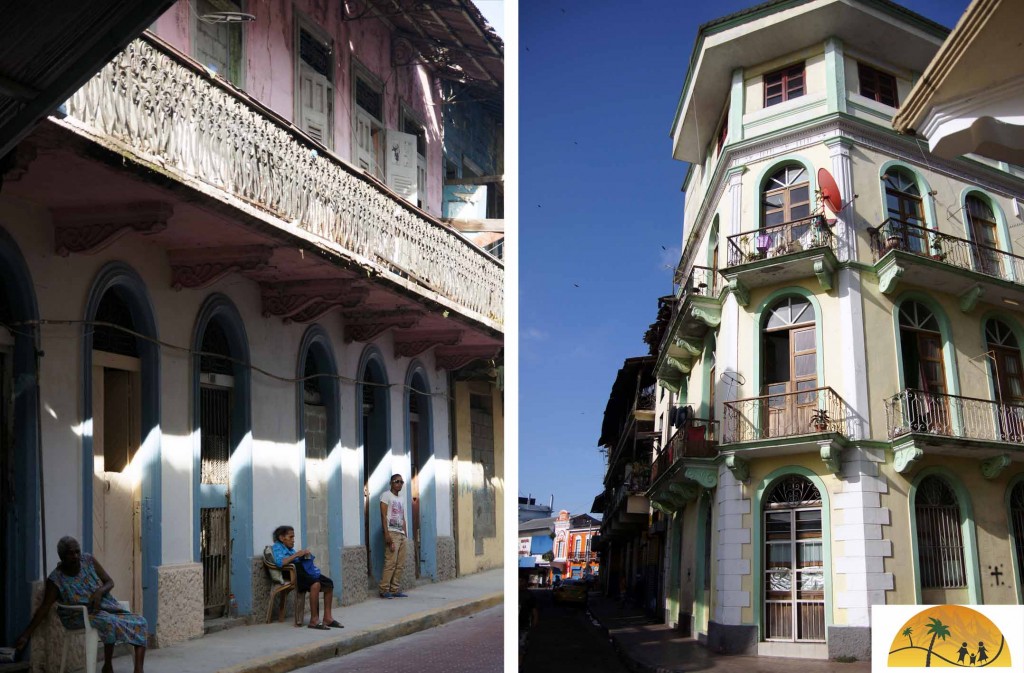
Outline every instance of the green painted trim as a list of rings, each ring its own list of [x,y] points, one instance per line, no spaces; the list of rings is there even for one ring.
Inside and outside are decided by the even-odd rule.
[[[762,378],[762,333],[767,309],[777,301],[791,295],[797,295],[808,300],[815,314],[816,364],[817,388],[824,386],[824,352],[821,307],[813,293],[805,288],[796,286],[791,286],[773,291],[764,299],[754,312],[754,322],[757,331],[754,343],[753,380],[755,396],[760,396],[763,385]],[[778,444],[778,437],[773,442]]]
[[[773,106],[751,114],[756,115],[763,113],[764,115],[747,122],[744,125],[744,137],[747,136],[746,130],[754,131],[759,127],[768,125],[779,120],[799,114],[813,109],[817,107],[823,107],[828,112],[834,112],[828,108],[827,97],[815,97],[803,102],[799,105],[787,106],[783,102],[784,109],[767,113],[764,110],[772,110]],[[753,138],[756,134],[753,133],[749,135]],[[791,127],[786,127],[787,130]]]
[[[979,343],[984,352],[988,351],[987,345],[986,328],[989,321],[996,320],[1008,326],[1018,342],[1018,346],[1024,346],[1024,329],[1016,318],[992,308],[982,314],[978,323],[979,331]],[[994,400],[998,399],[995,380],[992,367],[989,363],[985,369],[989,384],[990,399]],[[986,358],[986,362],[992,362]]]
[[[948,317],[939,304],[926,293],[916,290],[907,290],[902,293],[894,300],[892,308],[892,324],[895,334],[896,356],[898,364],[898,374],[899,390],[906,390],[904,368],[902,360],[902,345],[899,324],[899,309],[902,303],[909,300],[917,301],[925,305],[933,314],[939,323],[943,354],[944,368],[947,384],[947,393],[956,396],[960,395],[958,366],[956,358],[956,351],[952,341],[952,327]],[[952,414],[955,430],[959,431],[962,427],[958,414]]]
[[[862,104],[852,99],[847,99],[847,105],[849,109],[869,114],[886,122],[891,124],[893,117],[892,115]]]
[[[825,588],[824,593],[825,611],[826,643],[828,639],[828,627],[833,624],[832,606],[831,521],[830,496],[820,476],[803,466],[791,465],[781,467],[771,472],[762,479],[755,492],[751,510],[753,516],[752,535],[753,561],[752,565],[753,577],[753,593],[751,603],[754,608],[755,621],[758,631],[758,642],[763,641],[763,599],[761,592],[763,569],[763,551],[761,547],[762,528],[763,524],[761,502],[763,495],[768,488],[781,478],[795,474],[809,479],[815,486],[822,497],[822,540]]]
[[[920,171],[905,162],[897,160],[889,160],[882,164],[878,172],[880,193],[883,215],[887,214],[887,205],[884,182],[882,178],[890,168],[897,167],[902,169],[914,176],[921,194],[924,207],[925,227],[932,230],[938,231],[938,221],[936,215],[934,199],[931,188],[927,180]]]
[[[978,187],[972,185],[962,189],[960,195],[961,212],[963,216],[963,226],[966,239],[974,242],[972,229],[969,225],[969,218],[965,199],[972,194],[976,194],[986,201],[992,209],[996,219],[998,235],[998,249],[1004,252],[1011,252],[1012,250],[1010,234],[1004,212],[994,197],[988,192]],[[1016,282],[1015,264],[1004,264],[1003,268],[1007,271],[1010,281]]]
[[[743,111],[745,107],[745,97],[744,74],[743,68],[736,68],[732,74],[730,105],[728,116],[729,129],[726,144],[742,141],[744,137],[743,120]]]
[[[705,594],[704,585],[705,573],[711,573],[712,569],[703,564],[705,545],[712,544],[713,540],[706,539],[704,522],[709,510],[712,506],[710,491],[705,491],[698,503],[695,542],[695,552],[701,556],[694,558],[695,571],[694,576],[694,634],[707,631],[707,618],[710,613],[710,602]],[[712,566],[714,563],[714,554],[709,556]],[[712,582],[710,593],[714,592],[714,586]],[[712,520],[712,532],[714,529],[714,520]]]
[[[826,98],[829,112],[846,112],[847,99],[844,50],[842,40],[833,36],[827,39],[825,45],[826,87]]]
[[[720,221],[720,216],[717,212],[712,219],[712,223],[709,229],[707,245],[705,252],[705,266],[709,268],[717,268],[714,263],[713,254],[715,246],[719,241]]]
[[[711,388],[710,371],[715,359],[716,337],[714,330],[710,330],[705,334],[704,343],[704,350],[702,358],[702,367],[701,398],[698,417],[706,419],[710,417],[710,408]]]
[[[952,471],[942,466],[933,466],[922,469],[915,477],[909,488],[908,495],[909,516],[913,551],[915,602],[920,605],[922,592],[917,530],[916,529],[916,492],[920,483],[925,477],[933,475],[942,477],[953,490],[957,498],[960,511],[961,531],[964,544],[964,555],[969,603],[976,604],[981,603],[981,580],[973,510],[969,493]]]
[[[1011,504],[1011,495],[1018,484],[1024,483],[1024,473],[1020,473],[1010,479],[1004,497],[1004,509],[1007,515],[1009,554],[1011,558],[1013,572],[1016,579],[1016,595],[1018,604],[1024,604],[1024,588],[1022,588],[1022,582],[1024,582],[1024,569],[1019,566],[1016,551],[1015,553],[1017,543],[1013,525],[1010,506]]]

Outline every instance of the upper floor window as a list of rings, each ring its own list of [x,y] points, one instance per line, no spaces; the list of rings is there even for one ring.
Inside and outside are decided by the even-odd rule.
[[[996,217],[994,211],[987,200],[975,194],[966,197],[966,208],[972,239],[977,245],[973,247],[976,268],[983,273],[999,277],[1003,275],[1002,256],[999,251]]]
[[[1012,422],[1019,434],[1024,434],[1024,371],[1022,364],[1021,351],[1017,338],[1008,325],[998,320],[988,320],[985,331],[987,346],[992,356],[990,363],[994,375],[997,399],[1000,403],[1022,407],[1019,413],[1010,413]]]
[[[427,164],[426,151],[427,144],[425,128],[406,110],[402,114],[400,131],[416,136],[416,155],[417,159],[416,174],[416,203],[418,207],[425,208],[426,198]]]
[[[923,226],[923,214],[921,193],[915,177],[907,171],[895,168],[890,170],[882,177],[885,184],[887,214],[889,218],[895,219],[902,223]]]
[[[328,147],[333,147],[333,101],[334,103],[332,44],[330,38],[311,24],[301,21],[297,28],[297,39],[296,80],[299,84],[296,88],[296,116],[299,128],[314,139]]]
[[[764,106],[767,107],[805,95],[805,81],[804,63],[795,65],[764,75]]]
[[[764,226],[768,227],[798,220],[808,217],[810,213],[809,183],[807,171],[803,166],[791,165],[777,171],[768,178],[763,189],[762,205]]]
[[[384,116],[383,109],[384,105],[383,88],[372,76],[360,69],[354,76],[355,117],[354,126],[356,140],[355,144],[356,164],[383,181],[385,165],[384,159],[385,143],[383,122]]]
[[[196,17],[193,46],[195,58],[201,63],[238,87],[243,86],[242,75],[243,51],[242,23],[223,20],[219,17],[226,13],[238,13],[242,11],[242,3],[238,0],[197,0],[195,5]]]
[[[941,332],[938,320],[932,312],[922,303],[910,300],[904,302],[899,309],[899,325],[902,351],[901,358],[906,387],[927,392],[945,394],[946,384]]]
[[[875,69],[862,63],[858,63],[859,86],[861,95],[891,107],[898,107],[896,80],[893,76]]]
[[[722,121],[718,132],[716,148],[716,152],[720,155],[728,135],[728,105],[727,107],[725,116]]]

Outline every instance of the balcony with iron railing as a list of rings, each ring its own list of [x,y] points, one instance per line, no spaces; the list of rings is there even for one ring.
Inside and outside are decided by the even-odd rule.
[[[939,232],[920,225],[889,218],[876,227],[868,229],[881,291],[887,294],[893,293],[899,283],[904,282],[923,287],[938,288],[962,298],[961,305],[968,311],[982,296],[988,302],[998,304],[1021,305],[1021,288],[1024,283],[1024,257],[966,239]]]
[[[903,473],[927,453],[973,457],[983,461],[983,470],[990,478],[1009,465],[1011,459],[1024,460],[1024,405],[1001,403],[997,401],[912,389],[905,389],[885,401],[888,437],[894,448],[896,469]]]
[[[651,487],[648,492],[654,507],[666,513],[676,511],[697,496],[700,488],[714,488],[717,484],[717,468],[714,464],[720,425],[714,420],[690,418],[677,429],[656,456],[652,466]]]
[[[134,40],[68,100],[66,118],[52,121],[62,128],[127,158],[128,162],[147,167],[161,180],[192,190],[185,200],[208,200],[218,208],[232,207],[239,223],[255,223],[254,230],[271,232],[276,238],[293,237],[304,245],[309,243],[359,269],[360,276],[385,279],[400,294],[413,296],[459,313],[500,331],[503,320],[503,264],[458,232],[410,204],[369,175],[342,160],[244,92],[223,83],[194,62],[149,36]]]
[[[727,267],[721,271],[742,306],[747,304],[747,291],[754,288],[815,276],[825,291],[832,289],[832,275],[837,266],[838,240],[825,218],[818,214],[802,219],[743,232],[727,237]]]
[[[830,471],[839,472],[839,451],[855,433],[856,418],[850,406],[829,386],[791,392],[779,393],[725,402],[721,441],[719,451],[727,455],[726,464],[735,472],[744,469],[743,462],[750,456],[767,456],[818,450]]]
[[[723,286],[721,277],[711,267],[693,266],[680,284],[678,299],[673,303],[671,319],[658,342],[656,372],[659,382],[665,387],[677,393],[683,377],[703,348],[703,339],[708,330],[719,326],[721,318],[721,307],[719,295]]]
[[[593,551],[588,552],[584,551],[574,552],[569,554],[566,560],[573,563],[583,563],[596,562],[598,559],[598,554]]]

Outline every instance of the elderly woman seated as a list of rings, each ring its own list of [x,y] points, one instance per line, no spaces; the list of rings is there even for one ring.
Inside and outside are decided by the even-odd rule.
[[[47,577],[44,596],[29,625],[16,641],[16,649],[23,649],[36,629],[47,616],[52,605],[59,600],[64,604],[88,605],[90,622],[104,644],[104,656],[103,673],[113,673],[112,657],[115,644],[127,643],[135,646],[134,673],[142,673],[147,643],[147,623],[145,618],[125,611],[110,593],[115,584],[100,564],[91,554],[82,554],[79,542],[71,536],[65,536],[57,543],[57,551],[60,561],[56,569]],[[80,613],[66,615],[57,612],[67,628],[82,628]]]
[[[314,556],[309,549],[294,550],[295,535],[293,527],[282,525],[273,532],[274,544],[272,548],[274,559],[278,566],[294,563],[296,570],[298,592],[309,592],[310,610],[310,622],[308,628],[320,630],[329,630],[329,628],[343,628],[343,626],[332,617],[333,590],[334,584],[330,578],[322,574],[320,570],[313,562]],[[319,595],[322,589],[324,593],[324,618],[322,623],[319,618]]]

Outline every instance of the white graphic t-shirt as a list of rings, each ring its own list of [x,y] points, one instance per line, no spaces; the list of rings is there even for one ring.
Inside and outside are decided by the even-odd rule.
[[[388,530],[405,534],[405,523],[404,506],[402,498],[388,490],[383,493],[379,501],[387,506],[387,516]]]

